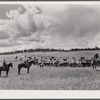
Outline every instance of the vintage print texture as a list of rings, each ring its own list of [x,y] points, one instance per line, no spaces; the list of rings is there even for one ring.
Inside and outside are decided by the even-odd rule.
[[[68,5],[67,3],[58,5],[56,4],[51,5],[47,4],[48,5],[34,4],[34,2],[30,4],[26,3],[26,4],[22,3],[16,4],[0,4],[0,89],[3,90],[99,90],[100,88],[100,5],[84,5],[80,4],[74,5]]]

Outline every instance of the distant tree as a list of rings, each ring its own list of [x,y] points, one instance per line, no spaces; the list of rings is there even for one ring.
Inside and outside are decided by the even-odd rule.
[[[99,47],[97,46],[94,47],[96,48],[94,49],[99,50]]]

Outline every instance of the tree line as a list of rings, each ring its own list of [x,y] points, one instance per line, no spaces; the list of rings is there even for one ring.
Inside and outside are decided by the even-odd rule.
[[[21,53],[34,52],[56,52],[54,51],[59,52],[66,52],[75,51],[79,51],[92,50],[100,50],[100,48],[96,46],[93,48],[73,48],[69,50],[62,49],[58,49],[48,48],[44,48],[30,49],[19,50],[8,52],[4,52],[0,53],[1,55],[4,54],[12,54]]]

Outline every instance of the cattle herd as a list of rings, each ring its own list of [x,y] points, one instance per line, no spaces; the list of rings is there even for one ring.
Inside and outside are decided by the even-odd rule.
[[[93,69],[96,69],[97,66],[100,66],[100,59],[98,54],[95,54],[94,57],[90,58],[92,59],[87,59],[84,57],[80,57],[78,60],[74,57],[73,56],[70,60],[70,57],[62,56],[64,57],[59,56],[61,57],[51,56],[35,56],[37,55],[30,56],[26,56],[25,54],[25,56],[21,58],[17,56],[15,58],[16,63],[18,60],[18,75],[20,75],[20,72],[22,68],[27,68],[27,74],[29,74],[29,71],[32,64],[36,66],[39,66],[40,68],[47,67],[93,67]],[[7,64],[6,63],[6,68],[4,65],[0,67],[0,77],[2,72],[2,71],[6,71],[6,76],[8,76],[8,73],[10,69],[10,67],[13,67],[13,64],[11,63]]]
[[[17,55],[15,58],[16,61],[21,60],[19,61],[26,62],[34,60],[32,61],[34,61],[34,65],[36,65],[40,67],[40,68],[47,67],[91,67],[93,63],[93,58],[89,59],[84,58],[86,57],[80,57],[79,60],[75,60],[77,59],[75,57],[72,57],[70,61],[69,57],[64,57],[66,56],[61,57],[49,56],[38,56],[32,55],[34,56],[26,56],[22,58],[19,58]]]

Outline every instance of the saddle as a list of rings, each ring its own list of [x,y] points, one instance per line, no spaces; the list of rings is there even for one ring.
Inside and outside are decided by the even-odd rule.
[[[29,66],[29,65],[27,61],[24,62],[25,66]]]
[[[2,68],[6,70],[7,68],[7,66],[1,66],[4,67]]]

